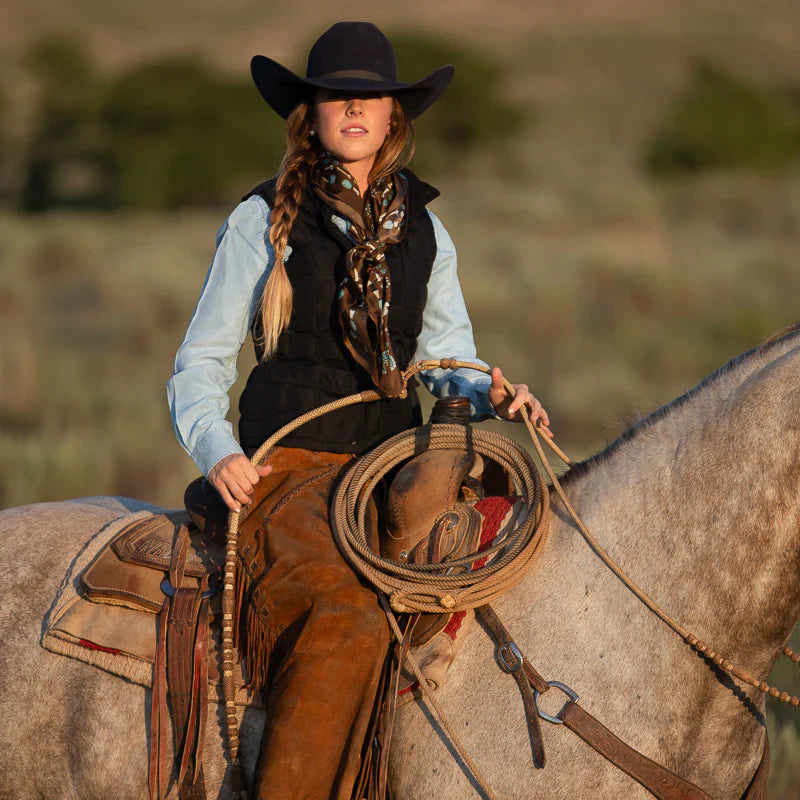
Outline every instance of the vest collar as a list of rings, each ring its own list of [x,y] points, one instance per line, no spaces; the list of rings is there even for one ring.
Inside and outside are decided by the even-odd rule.
[[[420,213],[428,203],[440,196],[440,191],[430,184],[421,180],[410,170],[406,168],[400,172],[407,178],[409,186],[409,196],[410,214]]]

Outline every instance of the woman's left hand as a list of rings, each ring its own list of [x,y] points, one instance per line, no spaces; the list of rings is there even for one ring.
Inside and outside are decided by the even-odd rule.
[[[550,423],[549,416],[538,399],[530,392],[526,384],[513,385],[515,392],[513,399],[509,396],[503,384],[503,376],[500,368],[494,367],[491,372],[492,382],[488,392],[489,401],[499,416],[517,422],[523,422],[523,413],[527,414],[532,422],[548,436],[552,438],[553,435],[549,428]]]

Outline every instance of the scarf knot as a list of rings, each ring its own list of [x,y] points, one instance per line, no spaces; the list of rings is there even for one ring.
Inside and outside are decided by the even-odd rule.
[[[385,256],[384,252],[386,248],[386,242],[381,242],[373,240],[368,240],[356,245],[354,249],[365,258],[371,258],[380,262],[385,261]]]
[[[346,274],[339,287],[339,320],[346,347],[358,364],[368,371],[377,389],[387,397],[399,397],[402,391],[402,379],[393,351],[388,328],[388,321],[391,298],[391,281],[385,254],[386,246],[402,241],[407,229],[407,180],[399,173],[374,181],[370,186],[363,201],[356,180],[336,157],[325,152],[312,168],[310,183],[317,195],[350,223],[349,234],[355,243],[346,256]]]

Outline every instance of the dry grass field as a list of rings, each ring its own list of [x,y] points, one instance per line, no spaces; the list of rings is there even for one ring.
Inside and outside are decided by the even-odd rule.
[[[712,370],[800,316],[800,163],[774,172],[720,172],[656,185],[641,169],[642,148],[698,56],[706,56],[759,83],[800,87],[800,4],[791,1],[581,0],[565,5],[539,2],[407,2],[373,15],[363,0],[343,0],[321,15],[310,0],[266,5],[249,1],[176,0],[167,8],[145,0],[136,4],[10,0],[0,35],[4,118],[10,130],[23,129],[33,106],[19,60],[29,43],[48,31],[78,31],[108,71],[172,51],[199,53],[213,63],[242,76],[252,53],[261,52],[297,65],[296,52],[333,20],[371,17],[387,30],[423,28],[488,50],[507,68],[506,92],[513,101],[535,108],[537,122],[504,152],[469,156],[461,169],[428,176],[444,193],[434,206],[458,244],[460,271],[481,357],[504,367],[509,379],[528,382],[549,409],[558,442],[577,459],[601,448],[632,420],[687,390]],[[195,469],[171,435],[164,385],[207,267],[216,230],[228,209],[152,214],[0,213],[0,507],[93,494],[124,494],[175,507]],[[799,717],[779,711],[773,729],[773,798],[800,799]],[[800,676],[784,667],[773,678],[800,690]],[[245,377],[253,358],[248,350],[241,355],[240,371]]]

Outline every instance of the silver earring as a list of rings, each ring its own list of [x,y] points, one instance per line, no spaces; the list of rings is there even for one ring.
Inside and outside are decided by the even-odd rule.
[[[314,136],[316,135],[316,131],[314,130],[309,130],[309,136],[313,137]]]

